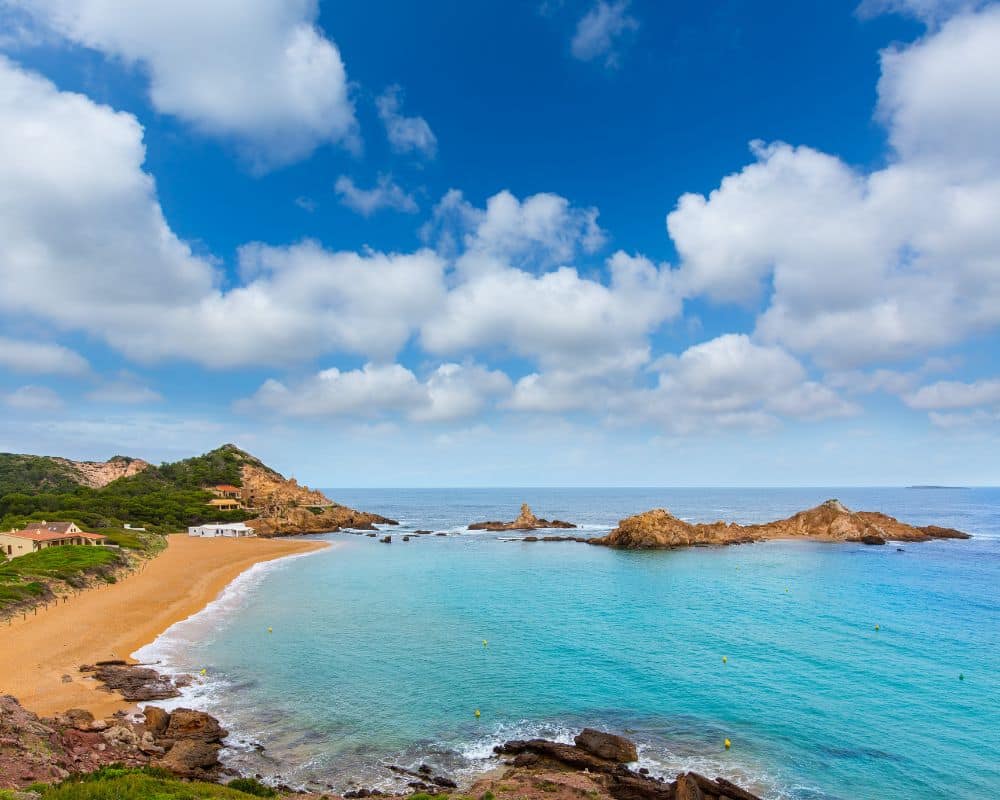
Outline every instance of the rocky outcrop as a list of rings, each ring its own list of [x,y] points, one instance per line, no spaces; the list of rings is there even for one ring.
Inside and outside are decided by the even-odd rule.
[[[332,505],[328,507],[314,509],[293,507],[277,511],[270,515],[252,520],[246,523],[255,529],[257,535],[267,537],[329,532],[347,529],[367,530],[374,531],[376,525],[398,525],[397,521],[375,514],[359,511],[340,505]]]
[[[165,699],[179,696],[180,692],[169,678],[150,668],[132,664],[119,660],[99,662],[95,665],[82,665],[79,671],[92,674],[96,679],[104,684],[103,688],[109,691],[118,691],[125,700],[134,702]]]
[[[113,481],[140,473],[150,467],[149,463],[144,460],[121,456],[116,456],[104,462],[82,461],[76,461],[54,456],[51,460],[65,467],[72,473],[79,484],[91,488],[102,488]]]
[[[576,746],[600,758],[621,763],[635,762],[638,758],[637,750],[635,744],[624,737],[590,728],[586,728],[573,739]]]
[[[728,545],[772,539],[810,539],[823,541],[859,542],[867,544],[883,544],[887,541],[924,541],[940,538],[969,539],[970,535],[957,530],[935,526],[911,526],[879,512],[854,512],[833,498],[814,508],[796,514],[786,519],[755,525],[743,525],[719,521],[711,523],[689,523],[679,519],[664,509],[656,509],[621,520],[617,528],[604,537],[588,540],[591,544],[630,549],[671,548],[702,545]]]
[[[558,520],[551,521],[536,517],[527,503],[522,503],[519,516],[512,522],[489,521],[470,524],[467,530],[508,531],[521,531],[558,528],[563,529],[577,528],[575,524]]]
[[[500,775],[492,774],[478,781],[467,793],[476,797],[490,791],[498,800],[575,800],[581,797],[589,797],[595,800],[750,800],[761,800],[757,796],[723,778],[712,779],[693,772],[680,773],[673,781],[650,776],[645,770],[633,771],[624,764],[637,758],[635,744],[622,737],[587,729],[577,736],[575,746],[541,739],[510,741],[494,749],[500,755],[514,757],[504,762],[508,768]]]
[[[379,515],[355,510],[331,501],[322,492],[299,485],[295,479],[287,479],[270,469],[253,464],[244,464],[241,469],[242,499],[245,506],[259,512],[260,516],[248,522],[258,536],[268,537],[337,531],[347,528],[374,531],[377,524],[396,525],[396,521]]]
[[[59,782],[71,774],[92,772],[102,766],[117,764],[132,767],[155,765],[166,769],[181,777],[215,780],[222,773],[218,758],[226,732],[214,718],[202,712],[180,709],[170,713],[155,707],[145,709],[145,722],[135,722],[122,713],[105,719],[96,719],[87,711],[74,709],[52,718],[41,718],[23,708],[14,697],[0,695],[0,789],[13,789],[41,782]]]

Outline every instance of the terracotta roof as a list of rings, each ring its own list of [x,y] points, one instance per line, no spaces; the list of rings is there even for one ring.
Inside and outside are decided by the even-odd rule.
[[[108,538],[106,535],[94,533],[86,532],[82,532],[75,534],[71,534],[74,536],[79,536],[84,538],[95,539],[100,539],[105,540]]]
[[[62,533],[66,533],[73,522],[57,521],[55,522],[33,522],[29,523],[25,526],[25,530],[43,530]]]
[[[74,538],[80,534],[70,534],[45,530],[20,530],[7,533],[7,535],[34,541],[48,541]]]

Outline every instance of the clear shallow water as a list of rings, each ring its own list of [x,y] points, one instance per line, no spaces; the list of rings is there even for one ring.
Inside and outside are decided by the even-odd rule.
[[[490,490],[329,490],[336,500],[402,520],[390,547],[368,537],[331,533],[334,549],[257,568],[239,580],[212,608],[173,629],[141,655],[182,671],[208,670],[209,678],[182,701],[212,709],[231,727],[239,744],[231,759],[235,766],[295,783],[344,788],[352,778],[364,785],[397,786],[384,764],[429,762],[460,775],[488,767],[492,744],[517,736],[567,736],[585,724],[625,731],[640,743],[643,763],[657,773],[693,768],[752,784],[768,797],[807,800],[842,798],[1000,797],[1000,677],[1000,489],[594,490]],[[760,521],[785,516],[834,496],[855,508],[884,511],[912,523],[949,525],[977,534],[972,541],[879,547],[778,542],[717,549],[629,553],[576,544],[502,542],[494,534],[431,535],[402,544],[399,535],[415,528],[456,531],[472,520],[513,518],[523,499],[540,515],[583,523],[585,536],[608,530],[621,516],[661,505],[690,520]],[[254,739],[268,744],[263,754],[249,746]]]

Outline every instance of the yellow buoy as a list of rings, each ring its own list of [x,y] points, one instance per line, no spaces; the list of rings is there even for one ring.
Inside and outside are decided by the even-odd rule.
[[[273,631],[272,627],[268,627],[267,631],[269,634],[273,632]]]
[[[875,626],[875,631],[879,631],[880,629],[880,627],[877,623]]]
[[[207,670],[204,668],[203,667],[200,671],[200,675],[204,676],[207,674]]]
[[[724,746],[727,750],[731,748],[731,743],[729,739],[727,737],[724,742]]]
[[[487,647],[488,645],[488,641],[485,639],[482,641],[483,647]]]
[[[481,713],[479,709],[476,709],[474,713],[475,718],[479,718],[481,715]]]
[[[722,661],[724,664],[727,663],[727,658],[728,657],[724,656],[722,657]]]

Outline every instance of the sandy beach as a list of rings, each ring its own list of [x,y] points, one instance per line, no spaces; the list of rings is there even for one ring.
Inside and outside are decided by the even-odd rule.
[[[170,535],[168,549],[147,563],[142,571],[111,585],[86,591],[71,600],[0,627],[0,693],[15,695],[27,709],[46,716],[74,707],[86,709],[101,717],[131,706],[118,695],[97,690],[97,684],[79,673],[78,665],[114,658],[127,659],[131,653],[151,642],[174,623],[191,616],[217,597],[234,578],[255,564],[326,547],[328,543],[285,539],[200,539],[181,534]],[[72,682],[63,682],[63,675],[70,675]]]

